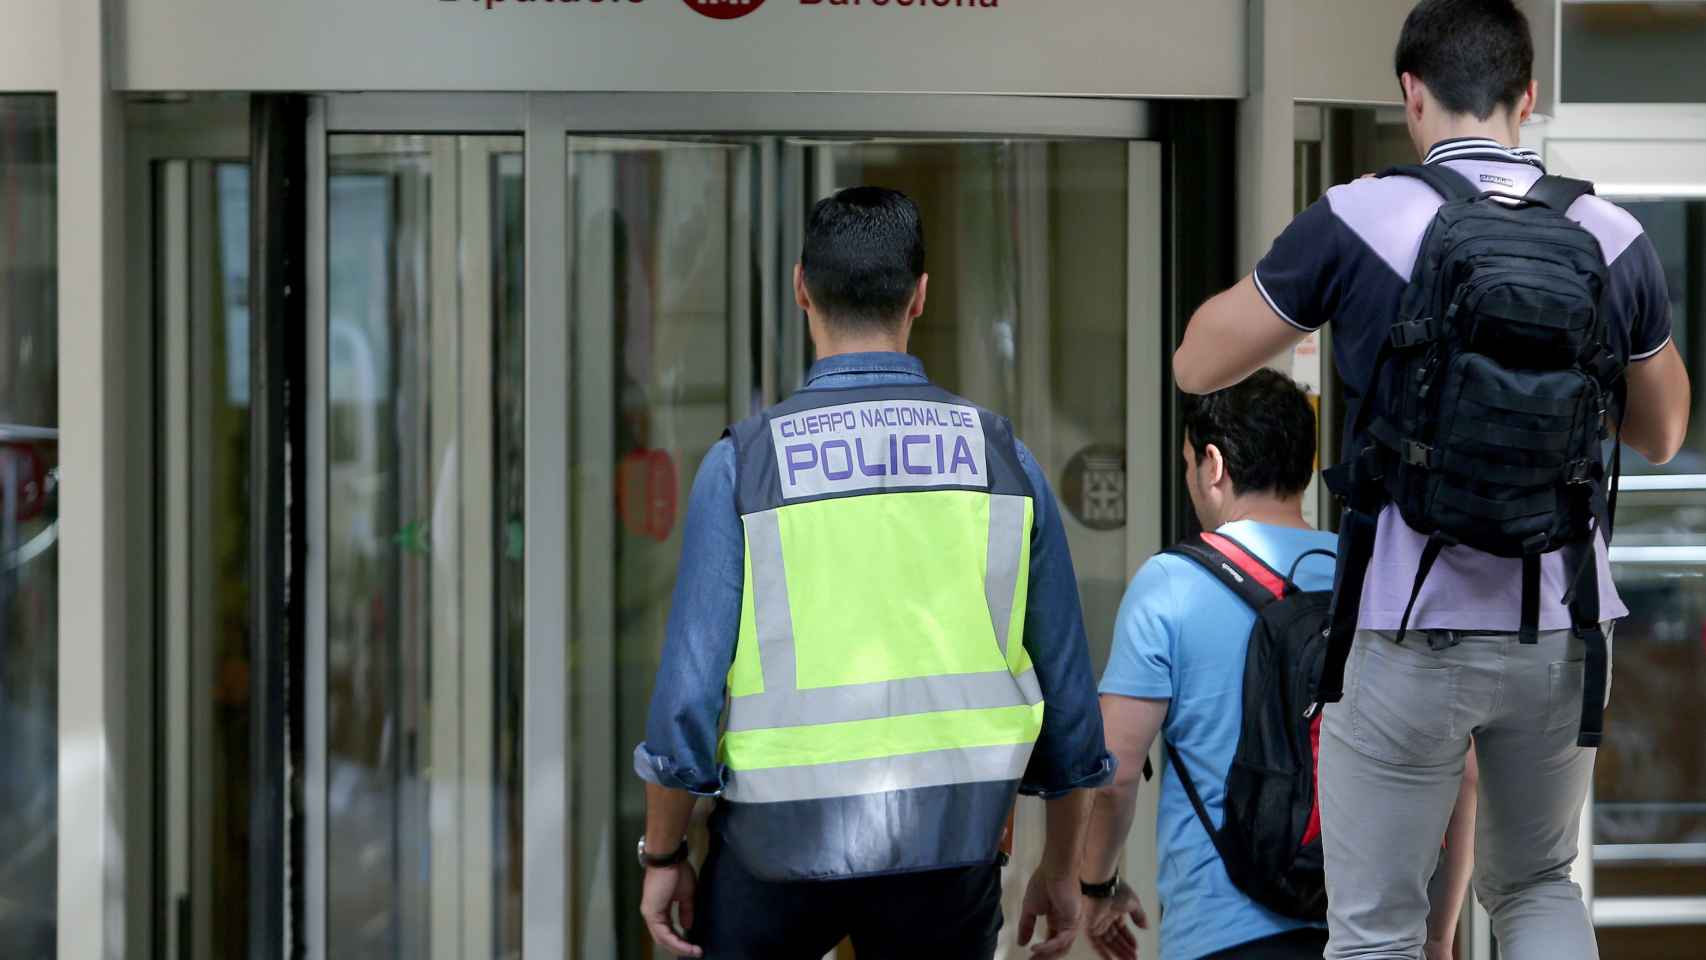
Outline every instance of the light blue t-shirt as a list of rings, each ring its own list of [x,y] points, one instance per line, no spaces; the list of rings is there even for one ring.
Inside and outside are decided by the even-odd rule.
[[[1161,733],[1181,754],[1213,822],[1223,824],[1224,783],[1236,752],[1242,721],[1242,682],[1248,639],[1256,615],[1240,598],[1192,560],[1164,554],[1149,559],[1132,580],[1118,613],[1109,663],[1099,689],[1105,694],[1171,701]],[[1309,925],[1258,906],[1233,885],[1170,764],[1162,776],[1157,832],[1161,909],[1160,960],[1191,960]],[[1336,538],[1328,533],[1240,521],[1219,529],[1284,575],[1301,554],[1315,549],[1335,550]],[[1331,589],[1335,564],[1330,556],[1304,558],[1294,580],[1304,590]]]

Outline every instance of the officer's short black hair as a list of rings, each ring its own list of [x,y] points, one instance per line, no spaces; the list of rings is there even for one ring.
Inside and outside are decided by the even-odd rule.
[[[1186,396],[1183,406],[1185,434],[1198,461],[1209,444],[1220,449],[1236,494],[1269,493],[1287,498],[1303,493],[1313,476],[1316,453],[1316,416],[1304,390],[1293,379],[1265,367],[1237,385],[1201,397]]]
[[[1534,47],[1528,19],[1512,0],[1422,0],[1410,13],[1402,30],[1394,58],[1397,75],[1409,73],[1420,79],[1447,110],[1486,121],[1498,107],[1515,108],[1533,78]]]
[[[845,189],[816,203],[809,217],[801,259],[806,288],[825,321],[843,327],[893,327],[899,324],[924,271],[925,251],[922,217],[916,202],[897,190],[863,186]]]

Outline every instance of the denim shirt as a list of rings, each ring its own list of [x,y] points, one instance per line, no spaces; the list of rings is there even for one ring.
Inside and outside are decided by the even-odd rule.
[[[736,507],[736,457],[732,441],[725,437],[710,449],[696,476],[686,515],[682,555],[644,742],[635,748],[635,772],[648,782],[705,796],[718,796],[727,782],[727,771],[718,764],[719,720],[725,704],[727,675],[734,658],[743,598],[745,531]],[[1042,729],[1020,787],[1022,793],[1048,798],[1107,783],[1116,763],[1105,747],[1096,685],[1089,658],[1076,580],[1057,503],[1035,458],[1019,443],[1018,457],[1036,495],[1023,642],[1032,660],[1046,704]],[[920,360],[897,352],[829,356],[811,366],[804,391],[928,383]]]

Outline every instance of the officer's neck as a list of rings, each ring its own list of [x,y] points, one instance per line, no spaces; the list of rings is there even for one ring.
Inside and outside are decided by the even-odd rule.
[[[1218,513],[1216,527],[1239,521],[1248,521],[1273,526],[1304,529],[1312,529],[1302,516],[1302,495],[1285,498],[1269,495],[1255,494],[1236,497],[1226,502]]]
[[[846,354],[887,352],[894,353],[905,353],[908,347],[910,323],[903,323],[892,329],[886,327],[845,329],[837,329],[814,318],[810,325],[815,357],[819,360]]]

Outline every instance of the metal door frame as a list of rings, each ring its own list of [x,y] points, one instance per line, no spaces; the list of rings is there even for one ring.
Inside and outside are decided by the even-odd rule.
[[[130,844],[131,854],[158,863],[143,882],[150,906],[164,894],[173,907],[155,916],[151,939],[170,957],[180,949],[177,896],[193,897],[199,888],[211,898],[211,878],[199,871],[188,839],[195,804],[185,748],[211,718],[198,716],[189,689],[195,672],[192,635],[185,634],[192,585],[190,476],[194,468],[188,428],[193,409],[186,389],[192,357],[190,326],[193,316],[188,288],[156,290],[156,270],[195,266],[162,261],[155,215],[165,217],[161,226],[179,236],[188,225],[179,221],[182,210],[160,208],[154,170],[162,162],[251,162],[247,97],[187,104],[137,102],[125,107],[126,294],[134,323],[146,325],[156,349],[147,363],[150,396],[156,397],[154,466],[159,472],[151,487],[160,494],[153,578],[159,592],[153,620],[140,634],[156,653],[154,670],[131,671],[126,710],[136,729],[159,732],[131,740],[146,748],[128,763],[131,802],[147,806],[146,821],[162,828]],[[164,185],[177,201],[189,202],[187,179],[169,172]]]
[[[1150,108],[1142,101],[957,95],[617,94],[334,94],[314,99],[309,121],[309,349],[306,760],[305,946],[310,960],[324,960],[326,908],[326,495],[327,139],[343,133],[523,134],[526,171],[525,285],[526,519],[523,714],[523,956],[565,957],[573,925],[570,737],[576,691],[570,690],[567,636],[576,573],[572,494],[568,484],[577,429],[588,429],[568,370],[574,370],[574,311],[566,265],[574,257],[567,164],[571,134],[790,134],[1090,138],[1132,141],[1131,146],[1128,393],[1129,514],[1128,551],[1130,567],[1159,546],[1160,516],[1149,517],[1167,453],[1159,450],[1162,423],[1146,419],[1161,390],[1161,151],[1152,138]],[[773,333],[793,304],[769,303],[788,246],[775,233],[779,171],[766,150],[758,170],[760,224],[755,252],[764,271],[763,357],[774,359]],[[757,376],[767,397],[780,392],[768,361]],[[1146,853],[1133,852],[1134,866],[1153,874],[1153,838]]]
[[[1561,103],[1553,120],[1525,129],[1525,144],[1542,151],[1551,172],[1597,179],[1597,192],[1611,200],[1706,200],[1706,107],[1698,104],[1601,104]],[[1582,886],[1596,927],[1706,926],[1706,896],[1594,897],[1594,864],[1604,862],[1692,865],[1706,863],[1706,844],[1595,844],[1593,796],[1590,792],[1582,817],[1576,878]],[[1706,475],[1624,476],[1620,488],[1626,503],[1671,502],[1680,497],[1706,496]],[[1695,546],[1613,546],[1609,550],[1614,563],[1700,563],[1706,548]]]

